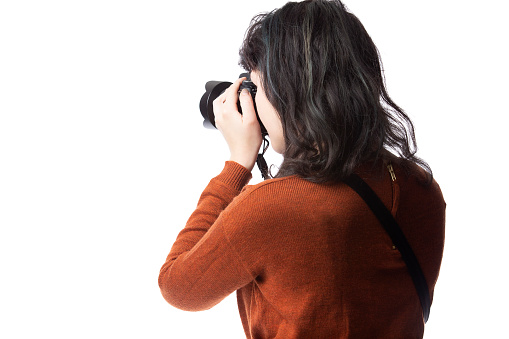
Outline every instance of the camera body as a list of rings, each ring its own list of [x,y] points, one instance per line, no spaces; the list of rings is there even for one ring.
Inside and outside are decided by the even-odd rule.
[[[232,83],[224,81],[208,81],[205,86],[206,91],[203,95],[200,101],[200,108],[201,114],[204,119],[203,126],[212,129],[217,128],[215,124],[215,118],[213,108],[213,101],[225,91]],[[247,89],[251,94],[253,101],[254,107],[261,129],[262,135],[267,135],[266,129],[263,125],[258,115],[255,100],[257,89],[256,85],[250,80],[250,75],[247,73],[242,73],[238,78],[246,77],[247,79],[243,81],[239,88],[238,96],[243,89]],[[240,99],[237,103],[238,111],[242,114]]]

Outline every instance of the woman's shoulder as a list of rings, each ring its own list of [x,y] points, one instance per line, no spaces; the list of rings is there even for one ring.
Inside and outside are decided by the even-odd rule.
[[[317,184],[304,179],[296,175],[270,179],[251,185],[246,185],[238,196],[233,200],[233,206],[242,207],[264,211],[290,210],[302,208],[312,205],[315,202],[323,201],[327,196],[331,194],[327,185]]]
[[[272,213],[276,211],[292,211],[300,215],[304,211],[313,212],[312,209],[324,205],[325,202],[333,200],[338,202],[346,202],[354,193],[349,187],[342,183],[316,183],[296,175],[281,177],[266,180],[262,182],[252,185],[246,185],[241,192],[234,203],[238,205],[248,206],[248,208],[254,208]]]
[[[285,196],[294,196],[308,189],[309,189],[309,183],[295,175],[296,176],[291,176],[279,178],[274,178],[265,180],[259,183],[246,185],[242,190],[239,196],[240,199],[260,199],[266,201],[277,201],[281,199]]]

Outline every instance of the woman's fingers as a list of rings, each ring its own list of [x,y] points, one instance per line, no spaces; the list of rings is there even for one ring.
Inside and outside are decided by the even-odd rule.
[[[254,123],[254,122],[258,123],[256,113],[254,107],[253,99],[250,92],[246,89],[243,89],[239,97],[240,103],[242,109],[243,119],[244,123]]]
[[[238,79],[231,85],[220,95],[214,100],[213,105],[216,127],[221,131],[222,124],[226,118],[239,119],[243,121],[243,118],[238,110],[237,103],[239,96],[238,92],[241,84],[246,78],[244,77]],[[253,108],[251,109],[247,108],[246,109],[250,113],[255,110]],[[243,104],[248,108],[249,102]],[[249,118],[251,114],[248,114]],[[242,100],[241,103],[242,106]]]
[[[238,91],[242,82],[247,78],[243,77],[238,79],[225,91],[226,97],[226,104],[231,105],[235,105],[235,109],[236,109],[236,105],[238,98]]]
[[[233,83],[224,93],[217,97],[213,104],[216,126],[223,135],[230,149],[231,156],[230,160],[238,162],[249,170],[253,169],[262,140],[260,126],[257,120],[252,98],[250,93],[247,90],[242,92],[239,97],[238,91],[242,82],[246,78],[240,78]],[[243,114],[242,116],[238,110],[237,103],[239,99]]]

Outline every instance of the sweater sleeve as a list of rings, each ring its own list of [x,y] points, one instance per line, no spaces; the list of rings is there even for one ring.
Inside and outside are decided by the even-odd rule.
[[[166,261],[160,271],[158,283],[163,296],[167,302],[180,309],[190,311],[198,311],[211,308],[233,292],[251,281],[252,277],[244,267],[225,237],[223,229],[215,222],[221,213],[241,191],[251,178],[251,173],[242,166],[234,162],[227,161],[221,174],[212,179],[200,197],[197,207],[190,217],[184,229],[180,232],[167,257]]]

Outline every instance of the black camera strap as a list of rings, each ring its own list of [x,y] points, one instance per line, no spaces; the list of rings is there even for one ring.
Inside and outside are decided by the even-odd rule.
[[[413,281],[419,297],[423,312],[424,321],[427,322],[429,316],[431,303],[428,286],[422,270],[416,257],[406,238],[391,213],[372,189],[356,174],[352,174],[343,182],[353,189],[366,203],[378,219],[400,253],[407,266]]]
[[[257,157],[256,163],[259,169],[264,180],[270,179],[270,177],[268,171],[268,166],[263,156],[268,148],[269,144],[269,142],[266,138],[267,134],[263,134],[263,148],[262,153],[259,153]]]

